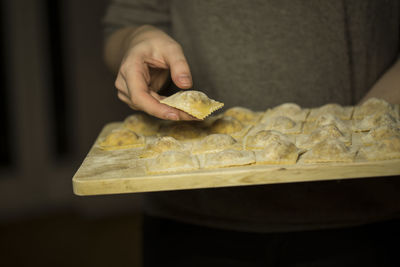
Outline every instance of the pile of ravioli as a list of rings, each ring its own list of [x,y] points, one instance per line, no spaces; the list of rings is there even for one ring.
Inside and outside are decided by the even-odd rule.
[[[286,103],[262,112],[253,111],[243,107],[233,107],[218,115],[210,116],[201,121],[183,122],[162,121],[144,114],[135,114],[126,118],[122,125],[103,138],[99,139],[97,145],[104,150],[137,149],[137,160],[144,160],[147,174],[178,172],[259,164],[315,164],[341,162],[370,161],[396,159],[400,158],[400,119],[399,106],[392,105],[381,99],[372,98],[359,106],[343,106],[331,103],[317,108],[303,108],[293,103]]]

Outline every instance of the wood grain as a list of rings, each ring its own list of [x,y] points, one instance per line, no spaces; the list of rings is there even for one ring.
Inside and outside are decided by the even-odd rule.
[[[361,178],[400,175],[400,159],[393,160],[366,162],[318,164],[272,165],[256,165],[215,169],[211,170],[200,170],[183,173],[176,173],[153,175],[145,175],[144,160],[137,160],[139,151],[132,149],[113,151],[103,151],[94,145],[73,178],[73,190],[76,195],[95,195],[175,190],[237,186],[264,184],[287,183],[340,179]],[[111,123],[106,125],[100,134],[99,138],[105,136],[113,129],[119,127],[121,123]]]

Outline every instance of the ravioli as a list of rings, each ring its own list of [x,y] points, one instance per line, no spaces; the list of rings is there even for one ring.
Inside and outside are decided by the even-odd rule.
[[[204,119],[213,112],[223,107],[223,103],[211,99],[205,94],[203,92],[190,90],[185,90],[179,92],[164,99],[159,102],[181,110],[199,119]]]
[[[358,152],[357,157],[362,160],[367,160],[371,161],[382,160],[396,159],[400,158],[400,139],[397,135],[393,137],[376,142],[372,146],[361,147]]]
[[[340,131],[335,125],[331,124],[329,124],[321,127],[315,130],[309,135],[302,135],[297,137],[296,140],[296,145],[300,148],[308,149],[311,148],[318,143],[327,139],[333,140],[336,139],[340,141],[345,143],[346,145],[350,145],[351,143],[351,134],[347,134]]]
[[[257,150],[264,149],[269,145],[274,142],[283,141],[289,141],[289,138],[285,135],[280,132],[272,130],[262,130],[255,133],[256,134],[248,135],[245,139],[245,148],[251,150]]]
[[[198,121],[195,122],[198,127],[202,129],[209,129],[213,123],[217,120],[223,116],[220,114],[218,115],[211,115],[205,118],[204,120]]]
[[[299,151],[295,145],[288,141],[279,139],[269,143],[263,150],[257,151],[255,152],[256,158],[256,163],[259,164],[295,164],[297,160],[299,155]]]
[[[148,174],[165,173],[176,172],[180,172],[194,170],[199,169],[199,164],[198,159],[194,156],[187,152],[175,151],[166,151],[161,154],[156,158],[149,160],[146,165],[146,171]]]
[[[145,114],[141,113],[137,113],[127,117],[124,121],[123,123],[123,127],[145,136],[149,136],[156,135],[160,126],[159,121]]]
[[[364,145],[371,145],[379,141],[381,141],[385,139],[396,138],[394,137],[400,138],[400,129],[399,127],[395,127],[391,125],[383,125],[376,128],[372,129],[365,135],[361,137],[362,141]]]
[[[253,151],[238,150],[234,150],[228,149],[230,150],[225,150],[215,153],[204,154],[204,168],[210,168],[229,167],[236,166],[249,165],[255,163],[255,157]]]
[[[218,133],[229,134],[241,131],[244,127],[242,123],[238,120],[232,117],[222,117],[213,122],[210,129],[211,133]]]
[[[338,140],[332,139],[326,139],[313,146],[311,150],[306,152],[301,158],[303,162],[308,163],[313,163],[334,162],[353,162],[355,157],[355,153],[348,148],[344,143]]]
[[[141,158],[149,158],[157,156],[162,153],[166,151],[181,151],[185,150],[185,146],[179,141],[172,137],[160,137],[158,138],[152,142],[148,143],[140,155]]]
[[[360,120],[353,120],[353,131],[358,132],[363,132],[368,131],[374,128],[385,125],[389,125],[395,127],[400,125],[399,120],[398,120],[389,113],[378,113],[367,116]]]
[[[367,116],[374,115],[380,115],[386,113],[390,114],[392,116],[398,120],[399,116],[398,107],[394,106],[382,99],[374,98],[370,98],[360,106],[356,106],[354,109],[353,119],[362,119]]]
[[[197,127],[195,123],[182,121],[183,122],[174,122],[168,123],[162,126],[160,130],[161,135],[174,137],[175,139],[183,141],[187,140],[191,140],[201,138],[205,134],[204,130],[199,127]]]
[[[317,119],[322,115],[329,115],[334,116],[342,120],[350,120],[352,115],[353,110],[353,106],[344,107],[338,104],[334,103],[329,103],[320,107],[311,109],[310,113],[307,118],[307,121],[312,121]]]
[[[315,121],[308,121],[304,124],[302,132],[306,134],[310,133],[315,130],[321,127],[321,126],[325,126],[331,124],[335,125],[341,132],[350,133],[352,128],[351,126],[351,122],[349,121],[344,121],[340,119],[334,115],[328,114],[318,116]]]
[[[230,108],[224,112],[224,116],[227,116],[232,117],[244,124],[249,124],[253,125],[256,124],[259,119],[261,115],[262,114],[253,111],[249,109],[242,107],[234,107]]]
[[[286,134],[297,134],[301,133],[302,122],[297,122],[285,116],[276,116],[264,121],[264,126],[260,126],[262,125],[261,123],[259,127],[264,127],[264,129],[269,130],[274,130],[279,131]]]
[[[247,132],[250,127],[248,126],[243,125],[240,121],[232,117],[226,116],[227,117],[224,116],[214,121],[210,127],[210,133],[228,134],[232,136],[237,139],[243,137]]]
[[[104,150],[113,150],[133,148],[143,147],[145,144],[145,138],[139,135],[134,132],[127,129],[120,128],[114,130],[110,133],[102,140],[99,143],[100,148]]]
[[[230,148],[235,147],[239,148],[238,143],[234,138],[229,135],[225,134],[212,134],[207,136],[200,141],[199,141],[194,144],[193,143],[192,152],[194,154],[201,154],[218,152]]]
[[[272,117],[283,116],[285,116],[297,122],[301,121],[305,121],[307,116],[309,112],[309,109],[302,109],[299,105],[292,103],[285,103],[268,110],[265,113],[261,119],[262,123],[268,120]]]

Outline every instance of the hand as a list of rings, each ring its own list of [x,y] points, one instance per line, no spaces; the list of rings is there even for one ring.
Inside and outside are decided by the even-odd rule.
[[[172,80],[180,89],[189,89],[192,85],[192,79],[189,67],[180,45],[164,32],[154,27],[146,25],[138,28],[129,34],[124,40],[125,52],[122,58],[115,84],[118,91],[118,98],[129,105],[132,109],[144,111],[149,114],[162,119],[173,120],[195,120],[195,118],[184,112],[166,105],[159,102],[163,97],[157,93],[167,81],[170,72]]]

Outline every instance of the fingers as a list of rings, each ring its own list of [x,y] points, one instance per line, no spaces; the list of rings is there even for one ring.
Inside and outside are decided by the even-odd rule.
[[[137,110],[137,108],[133,106],[133,105],[129,97],[128,97],[124,94],[120,92],[118,92],[118,98],[125,103],[131,108],[134,110]]]
[[[163,69],[149,68],[149,71],[152,78],[149,84],[149,86],[153,91],[157,92],[167,83],[169,75],[170,75],[168,69]]]
[[[193,120],[194,118],[186,113],[179,110],[166,105],[160,103],[161,97],[155,92],[151,90],[148,86],[143,75],[138,71],[133,70],[125,76],[125,88],[121,87],[119,90],[119,98],[130,106],[136,109],[142,110],[151,115],[162,119],[171,120]],[[118,81],[119,86],[123,85],[122,81]]]
[[[151,96],[158,100],[159,101],[160,101],[166,97],[160,95],[154,91],[152,90],[149,91],[149,92]]]
[[[126,84],[125,80],[121,74],[119,72],[115,81],[114,85],[117,89],[118,90],[118,94],[125,95],[129,100],[130,102],[130,92],[128,91],[129,89]]]
[[[133,106],[148,113],[149,114],[162,119],[175,120],[179,120],[179,115],[177,110],[171,109],[167,106],[162,104],[155,98],[151,94],[152,91],[149,89],[144,77],[141,72],[136,70],[133,70],[127,74],[125,78],[126,84],[127,89],[125,91],[129,92],[129,97],[131,102]]]
[[[136,107],[135,106],[132,102],[131,98],[122,92],[120,91],[118,91],[118,98],[125,103],[131,108],[135,110],[141,109]],[[178,116],[178,120],[200,120],[180,110],[172,108],[174,111]],[[150,91],[150,95],[158,101],[159,101],[165,98],[164,96],[161,96],[156,93],[157,92]],[[175,118],[177,117],[173,116],[166,116],[161,119],[177,120]],[[160,105],[167,106],[163,104],[162,104]]]
[[[180,120],[200,120],[196,118],[183,111],[176,109],[179,115]],[[163,96],[162,96],[157,93],[153,91],[150,91],[150,95],[152,96],[159,101],[167,97]]]
[[[163,49],[153,50],[154,46],[149,46],[144,42],[137,45],[123,60],[117,78],[115,82],[115,86],[118,90],[118,95],[119,99],[129,105],[131,108],[144,111],[149,114],[162,119],[173,120],[197,120],[197,119],[182,111],[161,103],[160,100],[164,98],[156,93],[166,81],[169,74],[167,68],[169,68],[173,82],[179,87],[183,89],[192,87],[192,78],[188,64],[185,58],[181,47],[175,42],[171,42],[167,45],[159,46]]]
[[[169,47],[164,54],[165,61],[166,61],[170,69],[171,75],[173,81],[179,88],[183,89],[187,89],[192,87],[192,78],[189,66],[183,52],[182,48],[177,44],[176,44]]]
[[[200,119],[196,118],[185,112],[180,110],[178,110],[179,112],[179,118],[180,116],[181,120],[190,121],[201,121]]]

